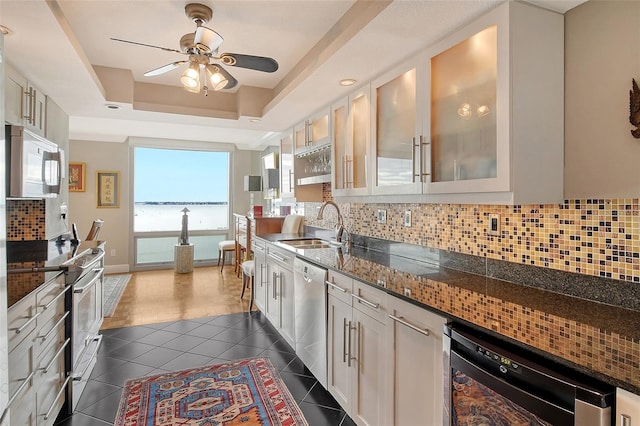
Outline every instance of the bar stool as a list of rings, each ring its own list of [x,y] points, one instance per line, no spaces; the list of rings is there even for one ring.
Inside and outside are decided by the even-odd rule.
[[[231,252],[235,253],[236,247],[236,240],[224,240],[219,243],[219,251],[218,266],[222,265],[221,266],[220,271],[222,273],[224,267],[225,261],[225,256],[227,252]]]
[[[251,311],[253,303],[254,293],[254,284],[255,268],[255,264],[254,260],[249,260],[242,263],[241,267],[242,271],[242,283],[243,287],[241,295],[241,299],[243,298],[246,288],[249,284],[251,288],[251,297],[250,302],[249,311]]]

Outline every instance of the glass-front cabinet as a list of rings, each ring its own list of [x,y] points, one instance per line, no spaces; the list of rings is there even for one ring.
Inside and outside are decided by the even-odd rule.
[[[280,134],[280,188],[281,198],[286,199],[294,198],[295,194],[294,157],[294,152],[293,129]]]
[[[298,125],[294,127],[295,154],[303,153],[309,150],[313,150],[319,147],[330,143],[330,117],[329,108],[325,108]]]
[[[374,194],[415,194],[421,192],[422,169],[424,160],[421,154],[424,141],[422,136],[424,133],[422,116],[425,102],[419,88],[426,76],[415,60],[387,73],[371,83],[372,111],[372,144],[375,151],[372,165],[374,182],[372,186]]]
[[[507,2],[429,49],[429,108],[431,173],[423,186],[423,192],[432,195],[435,201],[486,202],[516,204],[561,202],[563,198],[563,95],[564,91],[563,50],[563,18],[560,14],[521,3]]]
[[[366,85],[339,102],[333,105],[331,110],[333,138],[333,167],[332,188],[333,194],[337,196],[346,195],[368,195],[368,167],[367,162],[370,158],[369,150],[370,144],[370,85]]]

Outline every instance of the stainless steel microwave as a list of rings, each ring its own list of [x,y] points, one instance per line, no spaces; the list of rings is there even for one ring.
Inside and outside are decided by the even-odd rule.
[[[59,150],[57,145],[33,133],[21,126],[6,125],[7,157],[9,163],[7,169],[9,173],[8,180],[7,197],[14,198],[50,198],[55,197],[60,193],[61,179],[63,175],[63,151]]]

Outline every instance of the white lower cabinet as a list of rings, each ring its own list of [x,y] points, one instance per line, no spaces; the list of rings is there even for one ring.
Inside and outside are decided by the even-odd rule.
[[[616,391],[616,405],[615,426],[634,426],[640,424],[640,396],[619,388]]]
[[[388,417],[384,424],[391,426],[442,425],[443,389],[442,340],[443,329],[446,319],[395,297],[389,296],[386,303],[388,313],[386,338],[387,362],[386,373],[390,391]]]
[[[267,275],[266,270],[267,266],[266,261],[266,242],[261,239],[255,238],[252,243],[254,258],[254,285],[253,289],[254,293],[252,296],[254,298],[254,302],[260,311],[265,312],[266,304]]]
[[[328,390],[357,425],[385,425],[388,386],[385,382],[385,363],[386,325],[378,319],[385,313],[384,304],[378,300],[384,301],[384,293],[371,287],[330,271],[328,277],[328,326]],[[366,294],[360,290],[366,287]]]
[[[266,304],[264,312],[269,320],[289,345],[295,348],[295,327],[294,322],[295,318],[294,305],[294,286],[293,263],[295,256],[290,252],[286,250],[276,248],[267,243],[266,248]]]

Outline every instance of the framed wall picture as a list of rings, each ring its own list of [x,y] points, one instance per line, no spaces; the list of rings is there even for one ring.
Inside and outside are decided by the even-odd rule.
[[[86,168],[85,163],[75,162],[69,162],[69,192],[85,192],[86,172]]]
[[[96,180],[97,184],[97,208],[119,208],[119,172],[115,171],[98,171]]]

